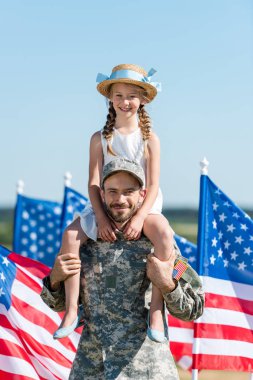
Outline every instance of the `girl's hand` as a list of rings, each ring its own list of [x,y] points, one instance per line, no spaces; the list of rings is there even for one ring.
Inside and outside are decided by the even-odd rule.
[[[124,237],[128,240],[137,240],[140,238],[143,227],[144,222],[145,218],[143,216],[136,214],[131,219],[127,224],[123,231]]]
[[[98,237],[105,241],[110,242],[112,242],[116,240],[116,236],[114,232],[114,229],[109,218],[105,215],[103,217],[97,220],[98,228]]]

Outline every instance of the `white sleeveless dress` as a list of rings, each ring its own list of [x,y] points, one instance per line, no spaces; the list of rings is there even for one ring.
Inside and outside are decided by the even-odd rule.
[[[138,128],[133,132],[126,135],[122,134],[115,128],[111,141],[112,149],[118,156],[113,156],[107,152],[107,141],[103,136],[101,130],[101,138],[103,153],[104,161],[104,165],[115,159],[119,156],[123,157],[127,159],[132,160],[138,163],[143,169],[146,175],[146,161],[144,153],[144,143],[142,138],[142,134],[140,128]],[[88,203],[85,208],[81,213],[77,213],[74,217],[80,217],[80,221],[81,227],[86,235],[91,239],[95,241],[97,240],[97,226],[94,212],[93,211],[91,203]],[[163,201],[161,189],[159,187],[158,195],[155,201],[153,206],[149,212],[149,214],[161,214],[162,210],[162,203]]]

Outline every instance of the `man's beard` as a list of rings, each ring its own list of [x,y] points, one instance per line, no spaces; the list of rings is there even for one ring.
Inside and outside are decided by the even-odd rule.
[[[139,203],[135,204],[137,205],[134,205],[130,208],[128,208],[128,212],[121,215],[122,214],[117,215],[117,208],[116,210],[111,206],[109,204],[109,206],[105,204],[105,208],[107,213],[113,221],[119,223],[123,223],[129,220],[136,212],[139,206]],[[125,206],[122,204],[117,204],[117,206]],[[115,214],[116,212],[116,216]]]

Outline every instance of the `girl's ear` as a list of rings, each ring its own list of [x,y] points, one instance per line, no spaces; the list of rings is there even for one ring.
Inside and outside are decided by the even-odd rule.
[[[143,105],[147,104],[149,101],[147,94],[144,90],[141,94],[141,100],[140,104]]]
[[[112,102],[113,90],[112,92],[113,88],[113,85],[110,85],[109,90],[109,94],[108,98],[110,102]]]
[[[144,105],[148,103],[148,99],[144,96],[142,96],[141,101],[140,103],[142,104],[140,105]]]

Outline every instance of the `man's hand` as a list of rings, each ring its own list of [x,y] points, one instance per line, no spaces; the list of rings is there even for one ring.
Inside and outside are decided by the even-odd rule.
[[[159,288],[162,293],[169,293],[173,291],[176,287],[176,281],[172,279],[172,274],[174,266],[175,256],[175,251],[168,261],[162,261],[157,258],[152,254],[149,254],[147,258],[147,275],[151,281],[155,286]]]
[[[78,256],[78,255],[71,253],[66,253],[64,254],[58,254],[55,260],[55,262],[50,274],[50,283],[52,290],[57,290],[60,284],[60,282],[64,281],[70,276],[77,274],[80,270],[81,266],[81,262]]]

